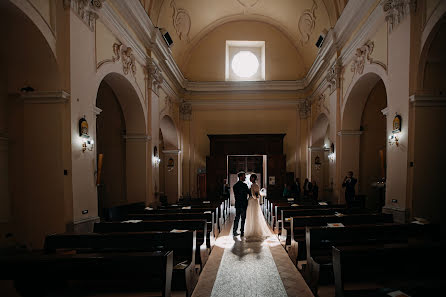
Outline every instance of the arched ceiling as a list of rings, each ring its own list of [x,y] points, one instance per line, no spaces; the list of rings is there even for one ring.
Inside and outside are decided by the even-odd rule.
[[[217,27],[233,21],[260,21],[275,27],[288,37],[303,59],[306,70],[310,68],[319,50],[315,45],[320,33],[333,27],[340,15],[348,0],[220,0],[140,0],[145,9],[155,26],[166,29],[169,33],[174,43],[171,48],[173,56],[179,66],[183,71],[184,63],[197,44]]]

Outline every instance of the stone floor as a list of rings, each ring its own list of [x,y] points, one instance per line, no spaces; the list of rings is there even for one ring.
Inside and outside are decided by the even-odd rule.
[[[234,214],[232,213],[219,236],[213,249],[192,296],[197,297],[207,296],[216,297],[223,296],[227,297],[238,296],[313,296],[306,283],[289,258],[276,236],[271,237],[263,241],[250,241],[239,236],[235,237],[230,235]]]

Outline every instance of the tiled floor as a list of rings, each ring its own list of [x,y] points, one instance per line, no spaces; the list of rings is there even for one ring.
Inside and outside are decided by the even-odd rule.
[[[290,260],[287,254],[278,240],[274,237],[268,239],[262,242],[249,242],[239,236],[233,238],[230,234],[233,218],[233,213],[230,219],[225,225],[217,240],[209,259],[202,273],[192,296],[194,297],[203,296],[242,296],[246,297],[251,296],[313,296],[302,277]]]

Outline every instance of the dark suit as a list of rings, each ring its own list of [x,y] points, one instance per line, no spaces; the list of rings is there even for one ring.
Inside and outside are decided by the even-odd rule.
[[[343,182],[342,187],[345,187],[345,196],[346,202],[348,207],[351,207],[353,203],[355,196],[355,186],[357,182],[357,179],[352,177],[349,179],[347,179]]]
[[[236,217],[234,222],[233,233],[236,233],[237,231],[240,218],[241,217],[241,232],[243,235],[244,231],[244,228],[246,216],[246,211],[248,204],[248,199],[247,201],[248,196],[250,193],[250,191],[247,185],[243,182],[239,180],[233,187],[233,190],[235,198]]]

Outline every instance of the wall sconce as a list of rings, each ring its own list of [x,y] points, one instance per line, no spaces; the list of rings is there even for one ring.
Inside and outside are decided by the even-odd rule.
[[[154,151],[153,162],[155,165],[159,165],[161,161],[161,160],[158,156],[158,151],[157,146],[154,146]]]
[[[331,153],[328,155],[328,159],[332,162],[334,162],[336,158],[336,157],[335,153]]]
[[[399,144],[400,133],[394,133],[389,136],[389,140],[388,141],[390,146],[396,145],[398,148]]]
[[[402,125],[402,117],[396,113],[393,122],[393,128],[392,133],[389,137],[389,144],[390,146],[395,145],[398,147],[399,145],[399,143]]]
[[[93,151],[94,149],[94,141],[88,134],[88,123],[84,115],[79,121],[79,135],[82,140],[82,152],[85,152],[86,150]]]
[[[95,150],[94,149],[94,140],[93,140],[89,138],[83,137],[82,140],[82,152],[85,152],[86,150],[91,151]]]

